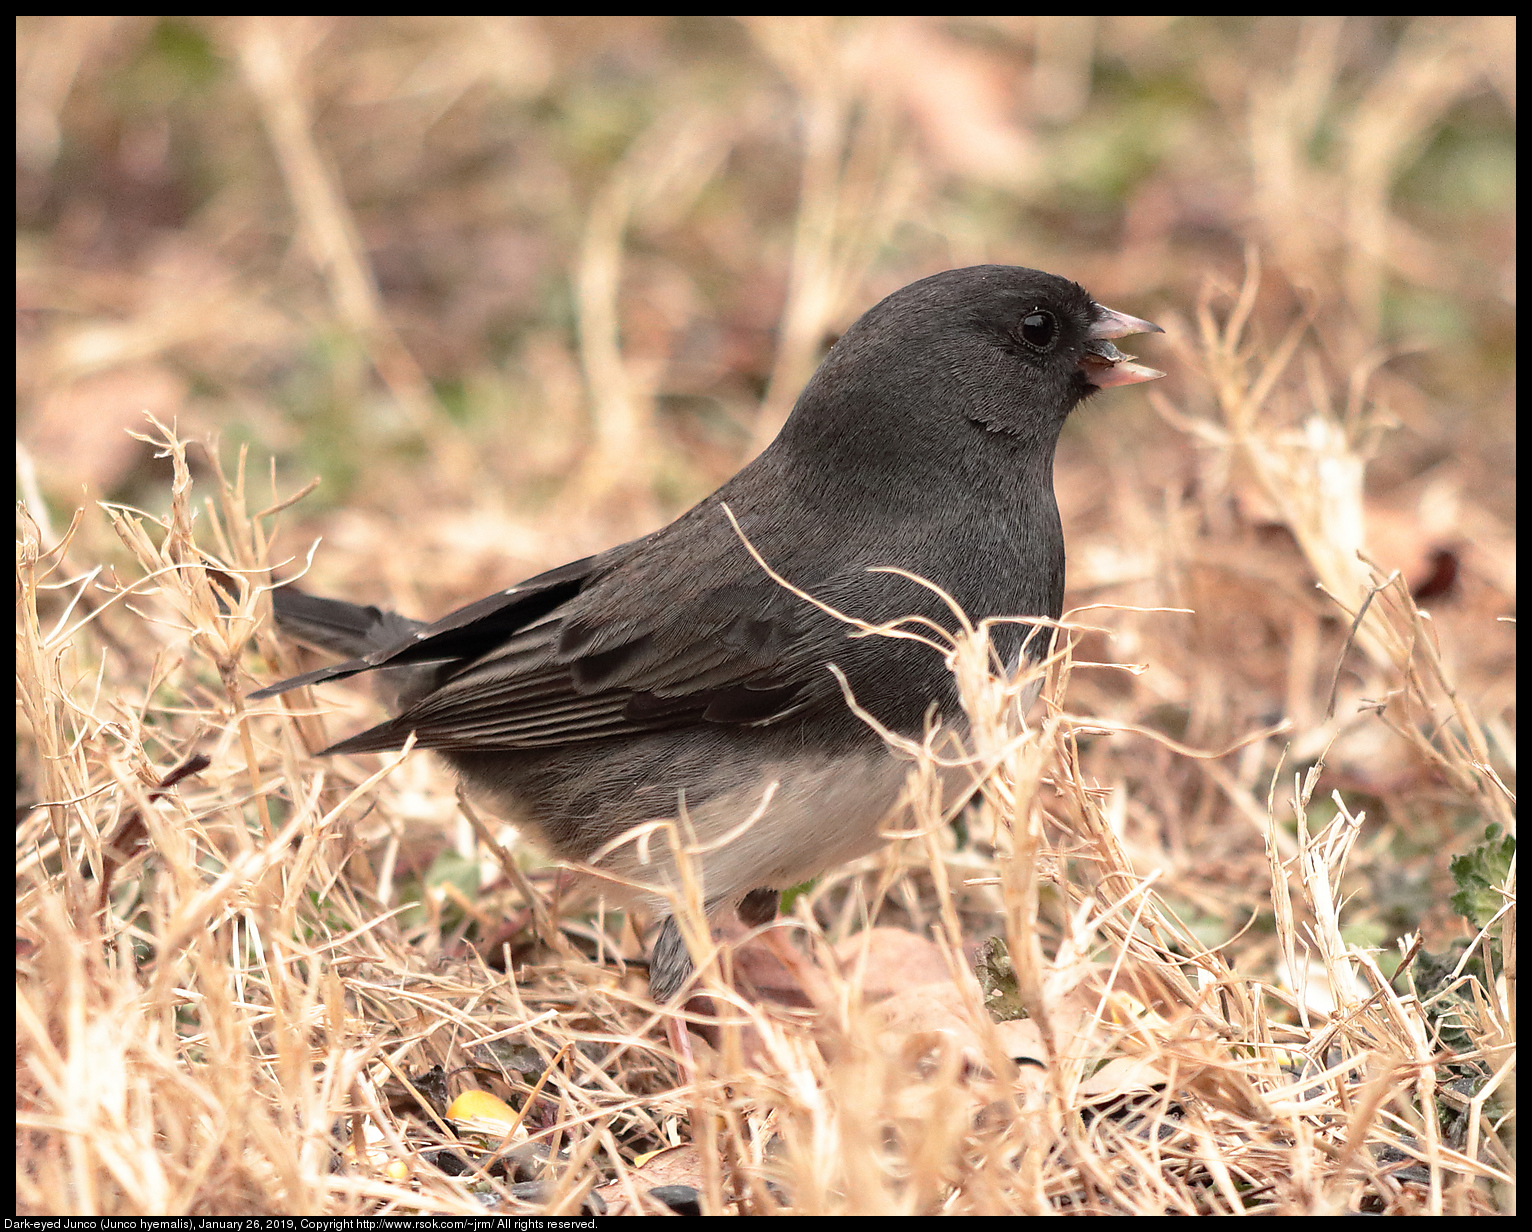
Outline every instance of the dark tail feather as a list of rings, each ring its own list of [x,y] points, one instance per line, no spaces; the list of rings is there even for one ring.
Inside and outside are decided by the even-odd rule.
[[[359,658],[374,651],[386,649],[408,638],[425,624],[383,609],[310,595],[287,585],[272,592],[276,623],[283,635],[312,647],[348,658]]]
[[[271,592],[278,629],[284,637],[328,653],[344,656],[347,662],[284,680],[249,695],[252,701],[275,696],[301,686],[370,671],[385,703],[397,708],[407,700],[434,687],[438,664],[423,663],[406,666],[375,668],[362,661],[363,657],[399,645],[425,624],[377,607],[314,596],[286,585]]]

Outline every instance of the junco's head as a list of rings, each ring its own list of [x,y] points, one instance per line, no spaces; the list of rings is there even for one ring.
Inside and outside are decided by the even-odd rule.
[[[661,912],[679,874],[664,842],[622,843],[623,834],[648,822],[684,817],[698,848],[691,861],[711,912],[745,908],[754,919],[773,893],[876,846],[880,824],[897,803],[906,767],[849,707],[832,664],[860,705],[892,730],[918,736],[933,705],[948,723],[963,721],[943,659],[919,642],[864,636],[767,575],[740,536],[787,581],[845,615],[876,622],[914,614],[952,628],[953,616],[930,590],[876,568],[891,565],[936,582],[972,617],[1061,615],[1064,542],[1052,489],[1052,455],[1065,418],[1090,393],[1163,375],[1131,361],[1112,340],[1158,327],[1100,306],[1071,281],[1023,267],[982,266],[943,272],[899,290],[868,310],[829,351],[773,445],[720,489],[660,531],[515,585],[426,626],[376,609],[279,588],[273,598],[283,631],[351,659],[261,690],[255,697],[382,668],[396,697],[397,717],[325,750],[336,754],[397,749],[410,737],[443,755],[465,780],[566,859],[588,861],[650,887]],[[667,918],[652,950],[651,990],[662,1001],[680,991],[692,967],[673,919]],[[1013,670],[1026,630],[1012,626],[996,640]],[[1047,636],[1025,642],[1031,658],[1046,652]]]
[[[1057,431],[1077,402],[1104,387],[1147,380],[1163,374],[1130,362],[1109,340],[1140,332],[1159,332],[1157,326],[1101,307],[1076,283],[1038,271],[1006,266],[981,266],[945,271],[907,286],[872,307],[848,329],[824,361],[808,389],[837,399],[867,383],[872,400],[886,403],[892,386],[931,397],[925,411],[933,427],[943,425],[943,408],[971,416],[992,429],[1032,440]],[[832,424],[845,422],[844,416],[805,399],[794,416]]]

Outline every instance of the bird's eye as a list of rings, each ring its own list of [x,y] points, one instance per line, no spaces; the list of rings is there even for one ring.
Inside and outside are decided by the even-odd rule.
[[[1055,341],[1057,334],[1057,322],[1052,314],[1043,310],[1036,310],[1022,318],[1018,332],[1021,339],[1028,346],[1039,351],[1047,350]]]

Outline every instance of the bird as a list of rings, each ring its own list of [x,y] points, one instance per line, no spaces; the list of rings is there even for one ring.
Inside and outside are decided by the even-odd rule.
[[[938,585],[970,618],[1062,616],[1066,548],[1053,485],[1054,450],[1069,413],[1096,392],[1164,376],[1117,349],[1113,340],[1160,327],[1098,304],[1076,281],[1025,267],[982,265],[942,271],[898,289],[865,311],[831,346],[773,441],[725,484],[659,530],[512,585],[429,623],[281,584],[271,592],[280,632],[347,658],[252,692],[253,701],[370,671],[380,680],[395,716],[322,751],[328,755],[395,751],[410,741],[443,757],[468,788],[562,859],[594,865],[631,885],[662,919],[649,951],[650,994],[657,1003],[674,1002],[690,985],[695,965],[673,911],[681,875],[674,852],[648,822],[683,824],[709,920],[734,912],[749,926],[773,920],[782,891],[878,847],[880,830],[898,803],[909,765],[869,721],[918,740],[932,718],[962,724],[957,685],[944,659],[926,640],[859,635],[855,620],[877,625],[913,616],[954,632],[957,620],[946,600],[917,578]],[[995,625],[994,648],[1009,671],[1048,653],[1051,626]]]

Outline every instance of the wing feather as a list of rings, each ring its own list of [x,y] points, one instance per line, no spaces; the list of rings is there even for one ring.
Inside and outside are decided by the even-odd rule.
[[[812,649],[826,640],[814,609],[777,584],[750,558],[716,507],[711,511],[717,523],[699,544],[696,531],[676,549],[674,533],[687,518],[658,534],[522,584],[538,597],[560,589],[560,602],[527,604],[525,622],[517,623],[514,606],[493,596],[422,630],[405,651],[414,660],[448,659],[437,685],[394,719],[332,747],[333,752],[380,751],[401,746],[413,732],[419,747],[465,750],[536,748],[699,723],[767,725],[839,692]],[[706,586],[677,585],[676,578],[707,578]],[[369,667],[388,664],[387,656],[370,656]]]

